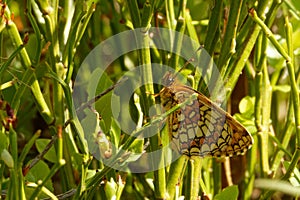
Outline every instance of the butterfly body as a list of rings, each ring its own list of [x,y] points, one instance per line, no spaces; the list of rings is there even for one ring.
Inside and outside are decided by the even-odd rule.
[[[162,104],[165,110],[169,110],[174,106],[180,103],[187,101],[193,94],[197,93],[197,98],[189,102],[179,109],[175,111],[168,116],[168,128],[172,144],[172,148],[176,150],[180,153],[189,156],[198,156],[202,157],[207,156],[219,157],[239,155],[244,153],[251,145],[253,140],[251,136],[244,127],[231,116],[212,102],[205,96],[192,88],[182,84],[178,84],[168,73],[164,79],[165,83],[167,84],[160,92],[160,96]]]

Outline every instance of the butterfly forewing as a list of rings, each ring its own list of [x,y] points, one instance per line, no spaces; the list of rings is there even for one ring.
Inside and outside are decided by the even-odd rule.
[[[172,146],[172,148],[183,154],[190,156],[211,156],[215,157],[230,156],[242,154],[252,145],[252,137],[241,124],[234,119],[226,112],[210,101],[207,97],[187,86],[171,82],[170,84],[161,90],[160,95],[163,107],[167,110],[180,103],[187,101],[192,94],[197,93],[197,99],[194,100],[185,105],[168,116],[168,123]]]

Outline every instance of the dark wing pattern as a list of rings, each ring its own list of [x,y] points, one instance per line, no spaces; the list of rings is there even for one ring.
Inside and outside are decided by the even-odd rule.
[[[163,107],[167,110],[178,104],[186,101],[192,94],[197,93],[197,99],[175,111],[168,117],[168,125],[172,144],[172,148],[188,156],[198,156],[202,157],[207,156],[219,157],[239,155],[244,153],[251,145],[253,141],[252,137],[242,125],[226,112],[213,103],[206,97],[202,94],[185,85],[179,85],[171,84],[171,85],[162,89],[160,95]]]

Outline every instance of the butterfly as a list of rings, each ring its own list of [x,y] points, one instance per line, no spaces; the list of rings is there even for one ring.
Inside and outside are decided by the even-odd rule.
[[[192,95],[196,94],[197,98],[189,102],[173,112],[167,117],[169,136],[170,134],[172,149],[177,151],[182,154],[189,156],[198,156],[203,157],[207,156],[218,157],[229,157],[245,153],[251,146],[253,142],[253,139],[246,129],[228,113],[223,110],[214,103],[208,98],[199,92],[186,85],[179,83],[169,71],[163,78],[163,82],[164,86],[159,93],[162,105],[165,110],[169,110],[176,105],[187,101],[190,97]]]

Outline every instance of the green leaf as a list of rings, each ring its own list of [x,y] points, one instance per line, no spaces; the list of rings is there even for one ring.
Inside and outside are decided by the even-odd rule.
[[[253,113],[254,115],[254,110],[255,98],[253,97],[247,96],[243,98],[240,102],[239,107],[239,111],[242,112],[240,113],[244,115],[251,116]]]
[[[37,149],[39,153],[43,152],[45,148],[50,141],[50,139],[37,139],[35,143]],[[53,163],[56,163],[57,161],[56,153],[53,145],[49,150],[44,156],[45,159]]]
[[[50,172],[50,170],[48,166],[44,161],[40,160],[36,165],[34,165],[26,175],[25,178],[26,181],[37,183],[39,181],[44,179]],[[46,186],[50,191],[54,191],[53,185],[50,178],[45,184],[45,188]]]
[[[88,93],[89,95],[88,99],[91,99],[105,91],[106,89],[110,87],[113,83],[110,78],[109,78],[105,72],[101,73],[101,69],[97,68],[99,69],[94,70],[90,78],[88,89]],[[111,103],[112,94],[110,91],[109,93],[103,96],[96,102],[95,103],[95,108],[103,119],[105,123],[106,127],[110,127],[111,121],[112,112]],[[107,132],[107,129],[102,131]],[[101,76],[99,79],[99,74],[101,74]]]
[[[142,153],[143,151],[143,146],[144,140],[142,139],[136,139],[130,146],[128,150],[130,151],[139,154],[137,153]]]
[[[115,199],[116,197],[116,195],[117,185],[113,179],[112,177],[110,180],[111,181],[107,181],[105,187],[105,192],[107,199]]]
[[[234,200],[238,199],[238,193],[239,195],[238,187],[237,185],[234,185],[227,187],[224,189],[218,194],[214,197],[214,200]]]
[[[240,101],[239,108],[240,113],[236,113],[233,117],[238,121],[243,124],[250,133],[253,134],[257,132],[256,126],[254,122],[254,113],[255,97],[246,96]]]

